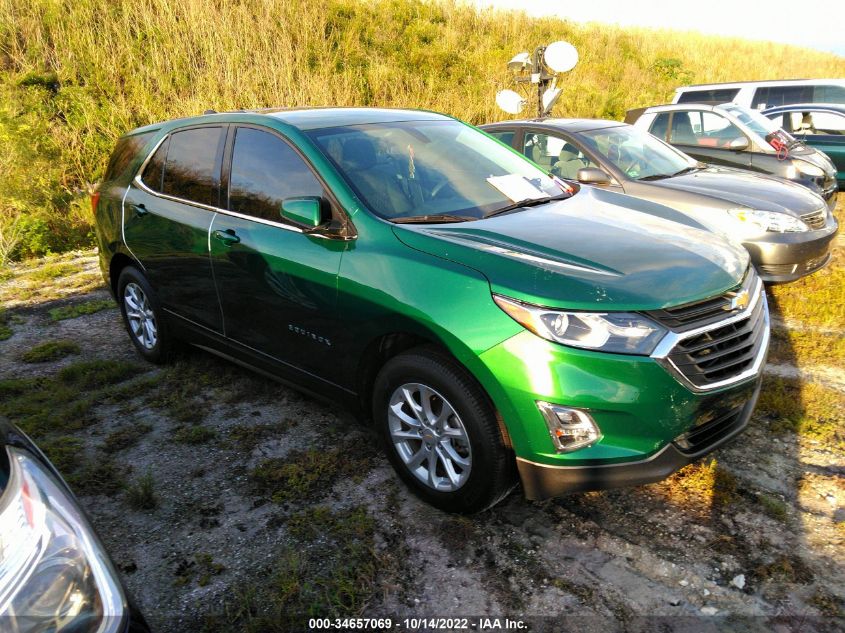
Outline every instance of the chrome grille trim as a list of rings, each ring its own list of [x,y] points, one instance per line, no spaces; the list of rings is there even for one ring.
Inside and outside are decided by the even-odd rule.
[[[809,213],[801,216],[801,220],[812,230],[817,230],[825,227],[827,215],[827,210],[826,206]]]
[[[754,281],[754,288],[749,305],[742,311],[722,320],[683,332],[669,332],[661,341],[651,356],[685,387],[696,393],[708,392],[737,384],[756,377],[759,373],[767,355],[770,335],[769,324],[769,312],[762,281],[757,277]],[[703,384],[694,383],[675,363],[670,356],[685,340],[747,320],[751,321],[758,304],[763,301],[762,314],[757,317],[763,319],[762,339],[758,342],[752,340],[752,346],[758,348],[750,366],[734,376]],[[752,323],[752,336],[759,323]]]

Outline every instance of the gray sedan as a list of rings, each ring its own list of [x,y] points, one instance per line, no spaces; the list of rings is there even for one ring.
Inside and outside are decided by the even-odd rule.
[[[750,253],[755,266],[763,279],[771,283],[793,281],[820,269],[829,261],[831,244],[839,226],[823,198],[804,187],[777,177],[703,164],[647,133],[617,121],[578,119],[540,119],[502,122],[480,126],[488,133],[523,153],[549,172],[561,178],[610,189],[666,205],[682,212],[707,228],[742,243]]]

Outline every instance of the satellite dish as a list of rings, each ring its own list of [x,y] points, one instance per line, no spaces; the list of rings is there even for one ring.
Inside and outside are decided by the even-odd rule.
[[[511,90],[502,90],[496,94],[496,103],[502,110],[510,114],[519,114],[526,104],[526,100],[519,94]]]
[[[577,63],[579,58],[578,53],[574,46],[567,42],[563,41],[557,41],[547,46],[543,54],[543,59],[545,63],[553,72],[560,73],[570,71]]]
[[[531,65],[531,58],[529,52],[521,52],[514,56],[507,64],[508,69],[514,71],[520,71]]]
[[[562,92],[560,88],[549,88],[542,94],[543,115],[549,113],[560,96]]]

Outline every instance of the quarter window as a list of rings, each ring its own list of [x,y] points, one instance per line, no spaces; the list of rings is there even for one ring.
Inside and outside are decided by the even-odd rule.
[[[155,131],[137,135],[122,137],[118,142],[111,156],[103,178],[104,182],[112,181],[121,176],[125,172],[132,160],[136,157],[155,134]]]
[[[220,170],[218,158],[220,145],[223,138],[221,126],[190,129],[172,134],[169,143],[162,181],[162,193],[186,200],[208,205],[215,206],[219,205],[219,174]]]
[[[512,130],[505,130],[503,131],[487,131],[488,134],[503,143],[509,146],[512,146],[514,137],[516,132]]]
[[[267,220],[280,221],[281,204],[285,198],[307,196],[324,197],[324,189],[311,170],[290,145],[275,135],[250,128],[239,128],[236,133],[233,152],[229,191],[229,210]]]
[[[142,175],[141,179],[145,185],[154,191],[161,192],[162,188],[162,179],[164,171],[164,165],[167,155],[170,139],[168,136],[159,146],[148,162]]]

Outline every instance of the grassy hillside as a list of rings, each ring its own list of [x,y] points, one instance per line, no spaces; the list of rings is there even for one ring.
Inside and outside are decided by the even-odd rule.
[[[582,62],[566,78],[566,87],[555,114],[620,118],[627,108],[667,100],[676,85],[691,82],[768,78],[845,76],[845,59],[804,49],[684,33],[575,24],[555,19],[534,19],[518,13],[484,12],[447,2],[323,0],[309,2],[246,0],[236,3],[195,0],[0,0],[0,241],[0,262],[9,255],[16,258],[62,250],[91,241],[87,193],[98,180],[116,136],[138,124],[203,111],[274,105],[378,105],[437,109],[476,123],[503,117],[492,102],[496,90],[509,84],[505,64],[513,53],[558,39],[567,39],[579,49]]]

